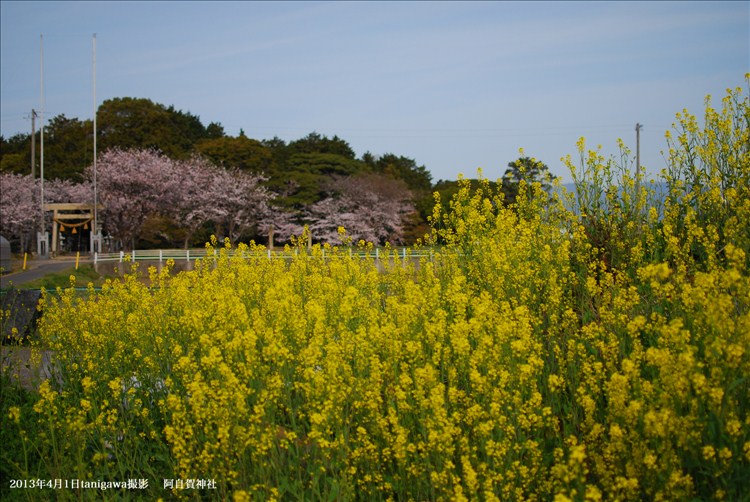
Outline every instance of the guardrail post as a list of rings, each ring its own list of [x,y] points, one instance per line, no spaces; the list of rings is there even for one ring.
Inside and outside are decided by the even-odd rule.
[[[124,259],[124,251],[121,250],[120,253],[120,260],[119,258],[120,263],[122,263]]]
[[[132,251],[132,261],[135,262],[136,260],[136,252],[134,248]]]
[[[159,262],[161,263],[163,260],[163,250],[160,249],[159,252]]]

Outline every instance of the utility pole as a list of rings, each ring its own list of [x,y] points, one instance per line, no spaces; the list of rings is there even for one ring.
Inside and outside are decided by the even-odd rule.
[[[35,172],[36,171],[35,166],[35,155],[36,151],[35,140],[35,124],[36,112],[33,108],[31,114],[31,122],[32,126],[31,137],[31,171],[32,179],[34,179],[36,175]]]
[[[636,134],[636,180],[638,179],[640,172],[640,131],[643,126],[639,123],[637,123],[635,128]]]

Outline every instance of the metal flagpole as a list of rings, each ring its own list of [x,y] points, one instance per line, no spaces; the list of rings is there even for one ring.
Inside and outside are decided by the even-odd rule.
[[[40,35],[40,104],[41,108],[40,113],[40,202],[40,230],[38,234],[38,245],[37,249],[39,257],[47,257],[49,252],[48,245],[48,236],[45,232],[44,190],[44,111],[45,107],[44,96],[44,73],[43,50],[43,35]]]
[[[94,210],[93,208],[94,219],[92,227],[93,236],[91,249],[93,253],[100,252],[98,209],[97,174],[97,113],[96,90],[96,34],[93,34],[92,41],[92,67],[93,97],[93,174],[94,196]]]

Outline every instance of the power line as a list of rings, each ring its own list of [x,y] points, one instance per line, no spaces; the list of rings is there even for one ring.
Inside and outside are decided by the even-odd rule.
[[[557,135],[601,133],[620,131],[624,133],[633,126],[626,124],[603,124],[601,125],[578,125],[547,127],[537,127],[533,126],[508,128],[340,128],[335,130],[335,134],[348,138],[353,136],[360,137],[428,137],[449,135],[462,137],[467,135],[482,136],[492,136],[499,135],[508,137],[519,136],[552,136]],[[252,127],[242,127],[246,131],[254,136],[285,135],[304,133],[324,129],[331,129],[327,127],[292,127],[260,125]],[[229,124],[225,127],[236,127],[236,124]],[[667,126],[662,126],[666,130],[670,128]]]

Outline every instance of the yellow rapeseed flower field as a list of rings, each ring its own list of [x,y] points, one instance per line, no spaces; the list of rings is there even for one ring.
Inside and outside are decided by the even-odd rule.
[[[147,487],[109,492],[118,498],[244,500],[747,500],[750,495],[750,151],[748,97],[730,89],[719,112],[708,106],[704,128],[687,112],[679,114],[669,142],[668,193],[661,203],[651,183],[579,142],[580,164],[567,159],[579,193],[545,192],[535,183],[508,207],[486,181],[475,191],[465,181],[445,215],[437,203],[422,259],[411,259],[388,248],[363,260],[343,245],[288,248],[288,259],[270,259],[263,246],[208,243],[212,252],[191,271],[139,270],[80,299],[72,288],[45,297],[37,346],[54,354],[54,377],[44,381],[27,406],[2,404],[4,437],[13,437],[12,476],[23,479],[147,480]],[[23,497],[98,499],[101,490],[24,491]]]

